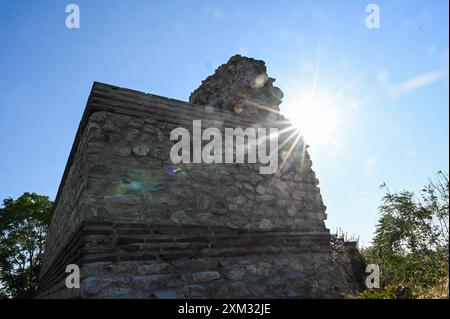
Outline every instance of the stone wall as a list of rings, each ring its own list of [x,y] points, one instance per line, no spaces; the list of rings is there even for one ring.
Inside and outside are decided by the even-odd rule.
[[[326,216],[318,185],[306,147],[302,139],[290,138],[289,122],[276,112],[282,96],[267,75],[263,62],[237,56],[231,59],[191,95],[191,101],[205,105],[184,102],[95,82],[88,101],[55,203],[55,213],[49,230],[41,276],[40,297],[85,297],[89,298],[138,297],[148,298],[185,297],[336,297],[354,285],[334,263],[330,251],[330,234],[324,223]],[[169,139],[171,129],[182,126],[191,131],[193,120],[202,120],[203,128],[276,127],[287,134],[280,134],[279,163],[284,163],[275,175],[259,174],[259,164],[172,164],[169,157],[170,148],[174,142]],[[69,263],[78,263],[82,268],[82,289],[70,290],[64,287],[64,268]],[[253,87],[237,86],[223,74],[228,72],[234,77],[259,84]],[[241,99],[235,95],[239,87],[244,87],[246,99]],[[255,107],[256,103],[266,108]]]
[[[254,298],[259,297],[337,297],[347,283],[343,279],[335,280],[343,275],[333,264],[329,249],[330,236],[325,233],[294,233],[287,229],[278,229],[274,231],[255,231],[217,226],[179,225],[128,223],[96,222],[86,222],[79,232],[80,236],[65,249],[67,256],[76,256],[78,251],[83,251],[81,258],[63,260],[57,270],[42,280],[42,287],[47,291],[42,297],[125,298],[182,298],[205,297],[225,298],[232,297]],[[70,262],[82,264],[82,284],[80,290],[66,289],[64,285],[65,274],[63,265]]]
[[[229,59],[227,63],[220,66],[214,73],[202,82],[201,86],[192,93],[189,98],[189,102],[193,104],[207,105],[213,108],[226,110],[242,114],[241,116],[249,117],[253,120],[258,119],[258,115],[267,115],[267,111],[277,112],[282,101],[283,93],[278,87],[273,86],[274,79],[268,76],[264,61],[246,57],[239,55],[235,55]]]

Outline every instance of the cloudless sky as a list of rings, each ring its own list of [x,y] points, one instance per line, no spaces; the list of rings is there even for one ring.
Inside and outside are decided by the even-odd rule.
[[[325,140],[309,148],[328,213],[327,225],[332,231],[338,228],[360,237],[364,245],[370,244],[378,214],[378,208],[383,192],[378,186],[385,181],[391,191],[418,190],[439,170],[448,171],[449,153],[448,0],[418,1],[299,1],[114,1],[110,0],[74,1],[80,8],[80,29],[69,29],[65,27],[67,1],[25,1],[0,2],[0,199],[19,196],[26,191],[34,191],[54,199],[93,80],[183,100],[209,75],[232,55],[238,53],[266,61],[269,74],[286,94],[281,110],[289,119],[302,119],[302,112],[298,104],[304,94],[313,91],[321,98],[333,98],[331,106],[338,114],[333,119],[334,129]],[[378,4],[380,11],[380,29],[370,29],[365,26],[366,6],[370,3]],[[317,123],[318,130],[325,124]]]

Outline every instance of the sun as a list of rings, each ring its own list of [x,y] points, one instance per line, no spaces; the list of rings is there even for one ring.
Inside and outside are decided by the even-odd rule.
[[[337,107],[333,105],[332,100],[323,94],[303,94],[296,96],[292,104],[289,108],[288,117],[292,124],[300,135],[304,137],[305,141],[309,144],[313,146],[323,145],[333,143],[339,126],[339,119]]]

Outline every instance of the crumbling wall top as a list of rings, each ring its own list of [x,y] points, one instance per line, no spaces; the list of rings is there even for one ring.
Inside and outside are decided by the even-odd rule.
[[[228,62],[217,68],[214,74],[206,78],[198,88],[189,96],[189,102],[195,104],[212,106],[211,107],[249,115],[254,115],[274,111],[278,112],[283,96],[283,92],[277,87],[273,86],[275,79],[268,77],[266,67],[264,61],[246,57],[237,54],[231,57]]]

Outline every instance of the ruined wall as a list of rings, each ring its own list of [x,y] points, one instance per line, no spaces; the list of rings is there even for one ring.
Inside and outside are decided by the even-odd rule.
[[[50,226],[42,270],[40,287],[41,297],[85,297],[89,298],[138,297],[144,298],[251,297],[336,297],[351,286],[339,267],[333,264],[330,252],[330,235],[324,224],[325,210],[311,162],[303,140],[289,138],[290,134],[280,134],[279,164],[284,163],[275,175],[259,174],[259,164],[173,164],[170,160],[170,130],[182,126],[192,131],[192,120],[202,120],[203,128],[216,127],[222,130],[227,127],[277,127],[282,131],[291,125],[280,115],[255,104],[277,109],[282,95],[267,76],[263,62],[234,56],[227,65],[219,68],[215,76],[209,78],[191,96],[191,100],[205,105],[192,104],[98,83],[94,84],[57,198],[55,214]],[[69,262],[82,265],[82,290],[69,290],[64,287],[64,269]],[[239,89],[223,72],[246,81],[262,79],[256,87],[243,87],[247,92],[234,100],[229,96]],[[216,88],[226,85],[231,89],[221,92]]]
[[[302,143],[298,145],[297,154],[302,154],[303,161],[296,163],[294,157],[287,162],[281,171],[280,176],[259,174],[259,164],[186,164],[172,165],[169,156],[170,147],[174,142],[169,140],[170,128],[164,128],[165,124],[142,118],[104,112],[96,112],[89,118],[88,127],[103,139],[88,144],[85,151],[89,165],[86,173],[88,181],[84,189],[83,211],[86,217],[126,222],[137,221],[156,223],[214,225],[245,228],[268,229],[276,227],[284,227],[306,231],[323,231],[324,208],[308,154],[304,152]],[[202,124],[207,125],[212,121],[204,119]]]
[[[241,116],[248,117],[255,121],[265,117],[268,111],[277,112],[282,101],[283,93],[279,88],[274,86],[275,79],[268,77],[266,67],[264,61],[246,57],[240,55],[236,55],[231,57],[227,63],[222,65],[216,70],[214,74],[206,78],[199,87],[189,96],[189,102],[193,104],[206,105],[214,108],[226,110],[238,113],[242,113]]]

